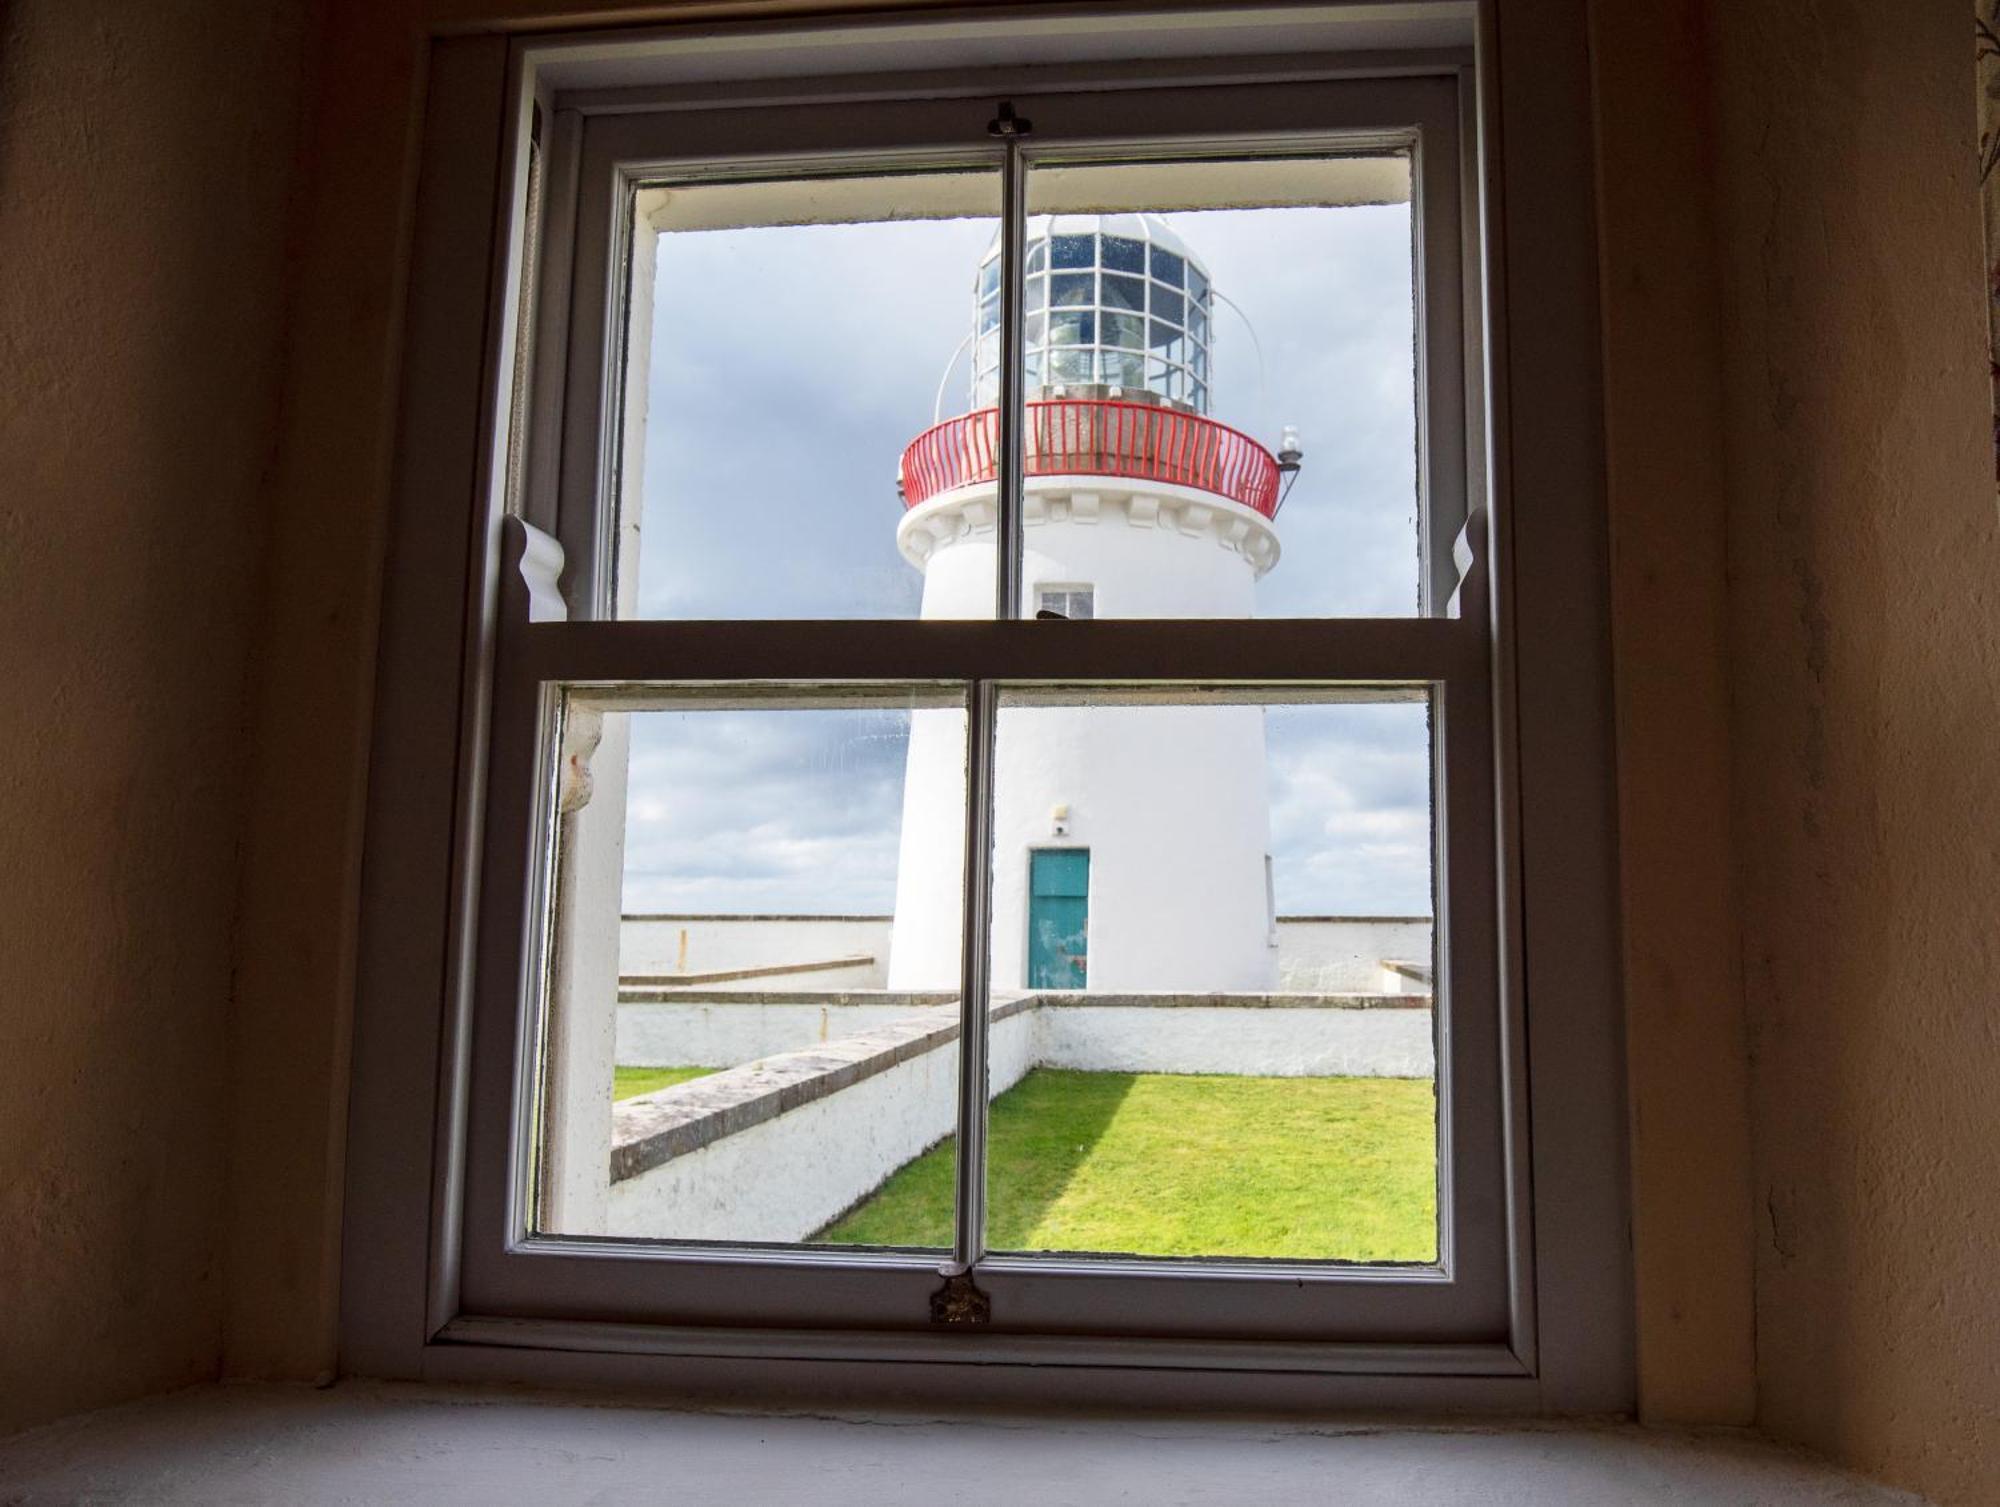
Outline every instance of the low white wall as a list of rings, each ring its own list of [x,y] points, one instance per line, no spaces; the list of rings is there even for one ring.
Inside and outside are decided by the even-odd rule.
[[[787,985],[805,990],[886,988],[892,923],[890,917],[702,916],[626,916],[621,934],[620,971],[625,978],[679,974],[681,932],[687,932],[686,972],[703,973],[820,962],[864,953],[874,960],[868,964],[803,973],[710,982],[702,988],[759,991]],[[1384,960],[1427,962],[1432,958],[1432,921],[1425,917],[1279,917],[1276,987],[1293,993],[1412,992],[1412,988],[1380,969]],[[955,981],[955,967],[926,986],[943,988]]]
[[[909,1015],[913,1009],[934,1009],[955,1016],[957,1002],[920,1004],[905,996],[832,998],[819,1000],[745,994],[742,1001],[714,997],[727,992],[719,986],[701,991],[706,998],[675,1002],[621,1003],[617,1010],[616,1062],[624,1066],[682,1066],[727,1067],[856,1035]]]
[[[1381,967],[1383,960],[1431,961],[1433,925],[1430,918],[1368,917],[1280,917],[1277,922],[1279,988],[1286,991],[1313,993],[1371,992],[1409,992],[1390,986]]]
[[[612,1185],[607,1234],[667,1239],[796,1243],[870,1196],[892,1173],[954,1132],[959,1044],[953,1039],[874,1073],[850,1085]],[[1034,1010],[996,1020],[989,1036],[989,1088],[995,1096],[1016,1084],[1034,1062]]]
[[[1036,1012],[1040,1065],[1089,1071],[1270,1076],[1347,1076],[1429,1078],[1435,1073],[1432,1011],[1425,1007],[1220,1006],[1118,1007],[1046,1002]]]
[[[626,916],[621,927],[620,974],[624,977],[701,973],[818,962],[866,953],[873,961],[866,965],[784,976],[791,982],[810,988],[881,988],[886,986],[891,921],[888,917],[688,916]],[[752,990],[771,988],[768,976],[740,981],[740,987]],[[707,987],[739,987],[737,981],[723,981]],[[682,968],[681,934],[686,933],[685,964]]]

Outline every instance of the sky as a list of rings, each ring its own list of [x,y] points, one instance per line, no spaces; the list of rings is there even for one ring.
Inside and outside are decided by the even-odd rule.
[[[972,321],[972,278],[997,222],[965,219],[664,233],[659,244],[643,485],[639,610],[643,616],[725,618],[915,617],[922,578],[896,551],[895,463],[906,443],[931,423],[941,378]],[[1415,612],[1417,573],[1409,211],[1397,206],[1176,213],[1165,217],[1250,322],[1218,304],[1213,415],[1276,447],[1282,425],[1298,426],[1307,459],[1278,519],[1283,557],[1258,585],[1258,615],[1407,615]],[[893,907],[907,713],[818,711],[638,713],[633,731],[624,904],[627,911],[888,913]],[[1276,707],[1266,714],[1274,873],[1280,914],[1428,914],[1430,907],[1427,732],[1421,705]],[[945,417],[969,406],[963,356],[944,385]]]

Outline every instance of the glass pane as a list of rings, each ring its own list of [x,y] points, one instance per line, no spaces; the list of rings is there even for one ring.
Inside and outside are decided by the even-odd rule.
[[[1095,323],[1094,315],[1089,311],[1060,310],[1049,315],[1049,338],[1051,344],[1060,346],[1093,344]]]
[[[1143,240],[1125,237],[1107,235],[1102,238],[1103,266],[1107,269],[1143,275],[1146,265],[1146,244]]]
[[[1140,312],[1144,311],[1145,283],[1139,278],[1106,274],[1103,279],[1103,301],[1107,307]]]
[[[1140,354],[1114,351],[1105,351],[1100,354],[1100,373],[1102,381],[1109,386],[1135,391],[1145,388],[1144,359]]]
[[[1411,178],[1406,156],[1376,154],[1035,166],[1028,179],[1030,247],[1098,236],[1104,269],[1097,279],[1096,371],[1102,383],[1139,388],[1116,351],[1130,348],[1124,315],[1147,303],[1144,385],[1163,411],[1143,429],[1116,432],[1112,412],[1092,409],[1114,395],[1072,389],[1036,420],[1051,434],[1100,436],[1103,444],[1038,446],[1029,442],[1025,551],[1055,574],[1099,578],[1109,593],[1101,616],[1414,616],[1420,609],[1421,556]],[[1095,504],[1081,513],[1066,506],[1068,492],[1088,487]],[[1090,295],[1081,275],[1071,296],[1080,310]],[[1145,277],[1125,272],[1143,247]]]
[[[1051,279],[1051,301],[1058,306],[1089,306],[1093,301],[1093,278],[1091,274],[1055,274]]]
[[[1050,265],[1055,268],[1086,268],[1094,265],[1095,235],[1058,235],[1053,239]]]
[[[1380,689],[1013,693],[1001,702],[995,758],[992,951],[994,1003],[1032,1021],[1019,1043],[994,1050],[987,1189],[990,1245],[1000,1251],[1431,1264],[1439,1247],[1429,700],[1423,688]],[[851,1227],[898,1242],[941,1226],[948,1190],[949,1144],[899,1172],[851,1216]]]
[[[1104,344],[1136,350],[1143,350],[1145,346],[1145,319],[1137,314],[1107,313],[1103,317],[1101,340]]]
[[[986,171],[817,178],[787,182],[650,184],[637,194],[628,411],[635,421],[621,454],[625,485],[617,562],[617,614],[651,618],[907,618],[923,610],[924,577],[907,516],[933,491],[961,484],[966,445],[915,445],[929,428],[978,408],[973,334],[998,326],[998,174]]]
[[[1045,305],[1047,296],[1047,278],[1037,276],[1030,279],[1026,284],[1024,308],[1029,311],[1041,310]]]
[[[666,690],[638,706],[571,693],[563,730],[551,968],[535,1170],[535,1229],[554,1233],[699,1242],[809,1244],[955,1128],[965,734],[962,693],[927,689],[856,693],[816,701],[743,689],[725,700]]]
[[[1057,350],[1049,354],[1049,382],[1061,385],[1089,384],[1093,380],[1094,366],[1091,351]]]

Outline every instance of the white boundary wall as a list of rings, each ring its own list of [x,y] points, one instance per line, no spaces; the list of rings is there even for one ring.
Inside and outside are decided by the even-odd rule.
[[[1278,986],[1281,990],[1314,993],[1363,992],[1410,992],[1401,986],[1408,982],[1385,972],[1381,964],[1391,960],[1429,964],[1432,958],[1433,924],[1429,917],[1363,917],[1279,916],[1277,927]]]
[[[700,1122],[714,1138],[611,1184],[607,1227],[591,1233],[687,1240],[798,1242],[870,1196],[896,1170],[953,1133],[959,1044],[954,1036],[902,1056],[894,1043],[949,1027],[954,1006],[900,1006],[851,1006],[834,1020],[851,1028],[829,1053],[811,1041],[730,1073],[658,1091],[637,1112],[658,1118],[669,1105],[681,1105],[679,1120]],[[997,1098],[1037,1065],[1090,1071],[1427,1078],[1434,1072],[1431,1008],[1384,996],[1332,998],[1307,1005],[1283,996],[1249,996],[1236,1005],[1214,1005],[1200,996],[1098,996],[1043,995],[992,1023],[989,1092]],[[800,1006],[746,1004],[623,1006],[620,1018],[645,1010],[650,1029],[671,1030],[675,1022],[659,1012],[684,1012],[683,1026],[714,1016],[770,1017],[788,1029],[797,1024]],[[798,1107],[769,1113],[771,1083],[788,1077],[811,1093]],[[739,1130],[716,1133],[718,1115],[732,1114],[761,1098],[767,1116]],[[860,1027],[861,1012],[887,1011],[889,1018]],[[864,1029],[878,1032],[882,1046],[856,1039]],[[858,1068],[866,1074],[838,1088],[829,1086]],[[778,1030],[767,1022],[728,1030]]]
[[[1419,1007],[1243,1007],[1239,1006],[1099,1007],[1086,1004],[1046,1004],[1035,1012],[1039,1065],[1091,1071],[1262,1076],[1342,1076],[1427,1078],[1435,1072],[1431,1010]]]
[[[1044,994],[1026,1015],[1036,1065],[1098,1071],[1230,1074],[1252,1076],[1360,1076],[1427,1077],[1435,1073],[1431,1014],[1426,996],[1378,992],[1315,998],[1251,994],[1226,1003],[1195,995]],[[908,996],[828,996],[820,1001],[754,997],[723,999],[718,992],[699,1002],[621,1004],[617,1014],[617,1061],[622,1065],[727,1067],[836,1042],[921,1013],[935,1012],[940,1024],[956,1016],[956,1001],[922,1003]]]
[[[625,978],[669,976],[681,972],[680,933],[687,932],[686,970],[695,974],[825,962],[864,953],[874,960],[870,965],[706,982],[700,988],[758,992],[787,988],[817,991],[879,989],[887,984],[892,919],[888,916],[817,917],[811,916],[625,916],[621,933],[620,972]],[[1429,917],[1279,916],[1276,953],[1277,989],[1310,993],[1410,992],[1409,982],[1382,971],[1384,961],[1428,962],[1432,956],[1432,923]],[[949,989],[957,985],[956,886],[939,896],[951,944],[927,979],[910,970],[897,987]],[[931,820],[918,823],[934,840],[939,827],[954,831],[962,793],[954,792]],[[1193,982],[1167,973],[1140,987],[1183,988]],[[961,717],[946,731],[955,748],[964,736]],[[1092,974],[1099,987],[1115,986],[1117,980]]]
[[[892,1173],[951,1134],[955,1127],[958,1048],[956,1040],[908,1059],[844,1088],[668,1161],[611,1187],[608,1234],[685,1240],[800,1242],[872,1194]],[[1033,1066],[1033,1010],[995,1022],[989,1044],[990,1086],[994,1096],[1013,1086]]]
[[[891,924],[888,916],[625,916],[621,929],[619,970],[622,977],[709,973],[815,963],[866,954],[870,964],[782,976],[790,983],[809,988],[882,988],[886,984]],[[767,989],[773,985],[769,975],[745,979],[716,981],[703,987]]]
[[[915,1009],[939,1010],[941,1020],[957,1016],[956,999],[922,1006],[908,996],[894,995],[871,1001],[864,996],[831,995],[822,1000],[743,994],[740,1001],[715,998],[724,992],[718,987],[705,999],[669,1002],[621,1003],[617,1013],[617,1063],[627,1066],[677,1066],[730,1067],[764,1057],[840,1040],[906,1017]]]

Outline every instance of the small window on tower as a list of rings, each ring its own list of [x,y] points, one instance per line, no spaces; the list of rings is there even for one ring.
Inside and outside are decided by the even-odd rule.
[[[1087,586],[1044,586],[1038,589],[1036,617],[1044,619],[1063,619],[1090,620],[1094,615],[1094,588]]]

